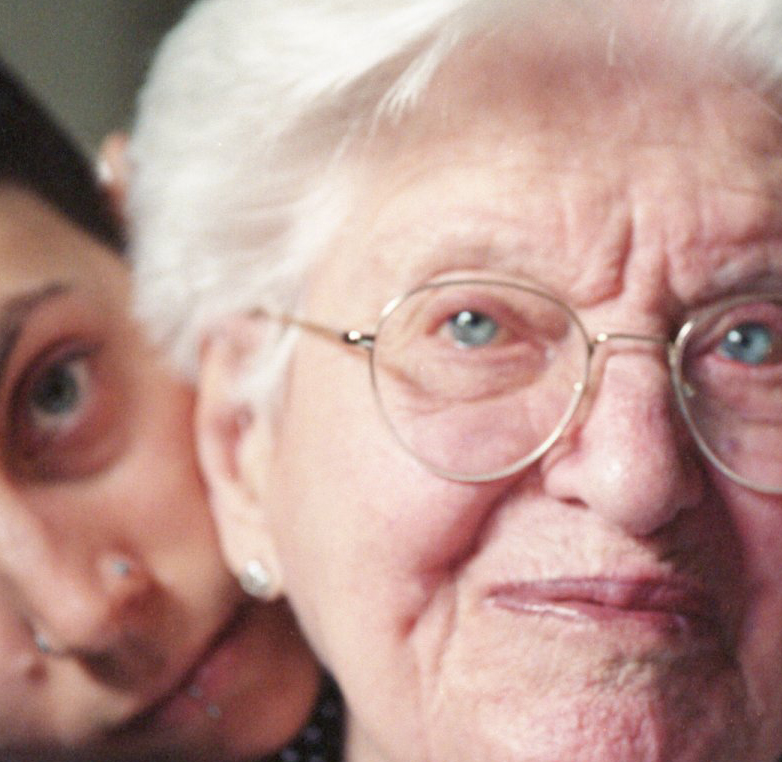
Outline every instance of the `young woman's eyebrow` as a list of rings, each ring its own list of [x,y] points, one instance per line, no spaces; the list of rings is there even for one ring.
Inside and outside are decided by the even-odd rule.
[[[40,287],[12,297],[0,306],[0,382],[4,379],[9,359],[18,341],[25,323],[33,312],[47,302],[61,295],[71,289],[68,284],[58,281],[46,283]]]

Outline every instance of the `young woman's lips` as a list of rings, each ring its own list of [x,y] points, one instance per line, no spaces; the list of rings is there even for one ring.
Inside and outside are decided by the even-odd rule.
[[[244,605],[217,634],[186,672],[175,683],[167,693],[112,732],[115,737],[134,736],[146,733],[170,730],[195,719],[219,719],[220,707],[214,700],[220,689],[224,672],[232,666],[232,653],[235,642],[241,639],[248,621],[248,613]]]
[[[674,633],[679,633],[699,638],[716,636],[720,632],[718,603],[698,586],[677,580],[653,579],[632,580],[591,577],[587,578],[566,578],[513,583],[497,586],[489,592],[488,599],[491,604],[513,612],[579,621],[590,621],[608,624],[634,621],[641,625],[645,624]]]

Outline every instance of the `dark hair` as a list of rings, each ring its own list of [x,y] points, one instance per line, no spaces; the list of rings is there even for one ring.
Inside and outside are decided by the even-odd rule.
[[[106,195],[99,188],[90,163],[40,103],[0,61],[0,183],[11,183],[32,192],[50,204],[71,221],[120,253],[122,248],[123,238],[120,225],[111,213]]]

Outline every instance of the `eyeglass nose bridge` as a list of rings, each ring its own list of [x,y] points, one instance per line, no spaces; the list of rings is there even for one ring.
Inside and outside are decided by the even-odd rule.
[[[672,348],[673,344],[668,338],[661,336],[623,332],[598,332],[589,342],[590,357],[598,346],[613,340],[637,341],[654,344],[666,347],[669,352]]]
[[[574,405],[554,435],[547,441],[546,450],[550,448],[564,433],[568,429],[577,410],[584,411],[584,399],[592,385],[592,360],[598,347],[611,341],[617,341],[640,342],[661,347],[665,349],[670,381],[676,396],[676,382],[674,369],[676,364],[676,343],[663,336],[648,334],[640,334],[628,332],[599,332],[590,337],[582,327],[582,331],[587,345],[587,362],[584,377],[575,383],[573,390],[576,396]],[[683,393],[688,393],[684,388]]]
[[[626,332],[598,332],[591,339],[587,338],[588,358],[590,364],[589,375],[591,375],[591,361],[598,347],[611,341],[636,341],[659,346],[665,349],[668,368],[672,375],[671,381],[674,386],[673,372],[676,361],[676,343],[661,335],[641,334]],[[590,384],[588,378],[583,390]]]
[[[586,333],[584,334],[587,341],[587,355],[588,362],[586,376],[583,382],[576,382],[576,392],[584,393],[590,385],[592,371],[591,362],[598,347],[611,341],[636,341],[663,347],[666,351],[666,358],[673,386],[677,385],[673,378],[673,371],[676,361],[676,344],[665,337],[658,335],[632,333],[628,332],[599,332],[590,339]]]
[[[661,347],[665,349],[667,362],[672,384],[675,391],[676,383],[673,372],[676,362],[676,343],[666,337],[659,335],[624,332],[598,332],[590,339],[586,333],[588,360],[587,372],[584,382],[576,382],[576,392],[584,393],[590,385],[591,373],[591,361],[598,347],[611,341],[636,341]]]

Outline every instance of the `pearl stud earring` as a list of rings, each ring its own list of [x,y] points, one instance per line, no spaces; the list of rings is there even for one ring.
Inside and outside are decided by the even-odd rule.
[[[273,596],[273,588],[271,574],[263,563],[257,559],[251,559],[246,564],[242,572],[239,577],[239,583],[242,589],[248,594],[254,597],[264,600],[270,600]]]

